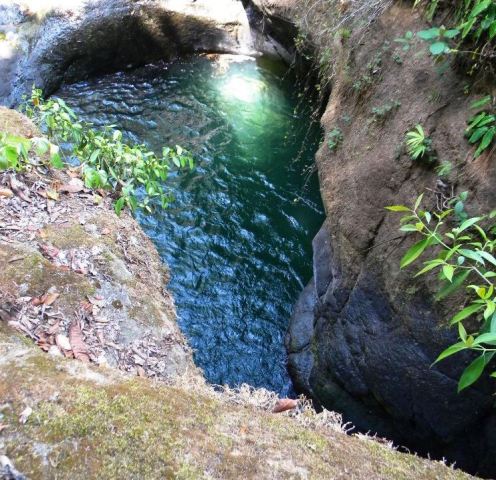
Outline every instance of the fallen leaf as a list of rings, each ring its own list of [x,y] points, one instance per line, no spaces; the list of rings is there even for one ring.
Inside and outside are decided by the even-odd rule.
[[[46,197],[50,199],[55,201],[59,199],[59,196],[57,192],[53,190],[47,190],[46,193]]]
[[[19,421],[21,424],[25,424],[28,420],[33,411],[31,407],[26,407],[21,413],[19,417]]]
[[[82,180],[78,178],[71,178],[71,180],[66,184],[62,185],[59,189],[60,192],[65,193],[78,193],[84,190],[84,184]]]
[[[56,322],[47,329],[47,334],[50,335],[54,335],[58,334],[60,327],[61,320],[57,320]]]
[[[56,292],[47,292],[41,299],[43,304],[46,306],[49,306],[53,304],[60,295],[60,293]]]
[[[56,258],[59,254],[60,250],[53,246],[48,244],[39,244],[39,247],[41,251],[47,258],[52,259]]]
[[[0,197],[10,198],[14,195],[13,191],[7,188],[0,188]]]
[[[282,399],[279,399],[276,403],[272,411],[272,413],[278,413],[293,409],[297,406],[298,403],[297,400],[286,398]]]
[[[80,360],[85,363],[89,363],[90,360],[88,348],[84,340],[80,325],[77,321],[73,321],[69,328],[69,338],[73,353],[75,358]]]

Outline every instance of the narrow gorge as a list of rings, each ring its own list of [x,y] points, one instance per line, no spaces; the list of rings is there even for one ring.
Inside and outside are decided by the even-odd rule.
[[[419,268],[400,268],[421,227],[400,230],[397,212],[423,195],[427,222],[450,207],[486,234],[481,215],[495,208],[493,149],[479,156],[465,134],[474,103],[487,93],[494,104],[493,74],[470,75],[464,59],[451,60],[456,29],[431,33],[438,22],[453,22],[447,3],[368,0],[76,0],[0,1],[0,215],[0,478],[444,478],[495,477],[496,471],[494,380],[486,374],[458,393],[459,378],[475,357],[469,350],[432,365],[441,352],[461,339],[470,347],[478,336],[450,326],[449,321],[469,300],[463,289],[441,301],[434,300],[443,274],[414,277]],[[405,139],[419,125],[424,135],[425,161],[414,161]],[[492,290],[484,290],[481,299],[490,309]],[[19,163],[3,168],[2,155]],[[468,267],[463,258],[451,272]],[[163,177],[159,163],[171,161]],[[480,336],[493,333],[490,323]],[[476,332],[475,319],[466,329]]]

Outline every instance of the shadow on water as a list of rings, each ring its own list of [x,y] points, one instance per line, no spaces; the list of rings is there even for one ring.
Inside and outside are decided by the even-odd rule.
[[[184,146],[194,154],[197,168],[188,174],[171,176],[170,183],[175,199],[168,210],[150,216],[138,214],[141,225],[156,245],[163,259],[170,265],[172,274],[171,287],[175,297],[181,325],[195,351],[195,359],[211,383],[236,385],[242,382],[288,394],[290,383],[285,367],[284,337],[293,304],[303,286],[311,277],[311,240],[323,221],[317,178],[310,174],[320,135],[319,127],[311,124],[310,108],[306,111],[298,103],[295,81],[282,65],[240,57],[216,56],[215,58],[193,57],[169,64],[160,64],[63,87],[58,93],[85,119],[98,125],[115,124],[133,141],[144,142],[157,151],[167,144]]]

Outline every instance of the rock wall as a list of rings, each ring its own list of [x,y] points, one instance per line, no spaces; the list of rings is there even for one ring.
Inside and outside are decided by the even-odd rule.
[[[6,40],[0,40],[0,104],[10,105],[18,102],[22,94],[30,90],[33,84],[44,89],[47,94],[53,93],[61,83],[81,80],[89,76],[134,67],[158,60],[170,60],[189,53],[254,53],[247,17],[241,3],[235,0],[217,0],[213,2],[206,0],[143,0],[132,2],[125,0],[103,0],[63,2],[58,0],[20,0],[15,2],[7,1],[0,3],[0,31],[5,32]]]
[[[464,303],[463,295],[437,305],[432,301],[435,282],[432,277],[413,280],[412,269],[399,271],[399,260],[413,240],[399,234],[399,216],[385,212],[386,205],[413,204],[419,193],[426,192],[426,203],[434,208],[437,201],[465,190],[470,192],[468,208],[475,212],[488,211],[496,207],[494,159],[474,160],[464,136],[470,103],[482,93],[451,67],[442,72],[425,52],[425,44],[416,39],[406,53],[394,39],[425,28],[425,23],[410,7],[381,2],[363,19],[360,12],[372,6],[366,2],[334,2],[334,11],[320,10],[318,1],[312,4],[315,11],[302,19],[299,2],[256,0],[255,5],[275,22],[294,20],[307,44],[312,44],[315,63],[329,76],[323,80],[333,88],[322,118],[324,140],[316,158],[327,220],[313,242],[314,277],[302,293],[294,311],[286,341],[289,358],[288,366],[296,388],[326,407],[339,411],[360,430],[377,432],[421,453],[443,456],[472,471],[492,476],[496,471],[494,385],[486,379],[460,394],[456,393],[456,382],[471,356],[453,358],[431,368],[431,364],[441,351],[456,340],[456,333],[447,327],[447,319]],[[433,169],[411,161],[404,149],[404,134],[418,123],[422,124],[432,139],[440,161],[451,161],[454,167],[449,179],[439,180]],[[344,140],[332,151],[327,144],[327,136],[335,127],[341,130]],[[329,17],[336,27],[324,28]],[[332,52],[330,66],[324,63]]]

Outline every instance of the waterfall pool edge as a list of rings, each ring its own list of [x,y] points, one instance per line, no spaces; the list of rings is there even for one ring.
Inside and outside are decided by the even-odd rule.
[[[170,287],[176,301],[180,325],[195,353],[195,361],[210,383],[236,385],[245,383],[287,394],[292,387],[286,369],[284,338],[294,302],[312,274],[311,240],[324,219],[316,176],[313,172],[313,158],[320,139],[320,128],[312,121],[310,108],[296,90],[296,80],[283,65],[268,60],[226,55],[188,57],[175,62],[151,65],[129,72],[122,72],[62,87],[57,94],[73,107],[83,120],[93,122],[96,127],[111,124],[122,130],[130,141],[146,144],[158,152],[164,144],[181,145],[194,154],[196,166],[193,172],[170,175],[168,182],[175,199],[169,209],[150,215],[138,213],[138,221],[172,271]]]

